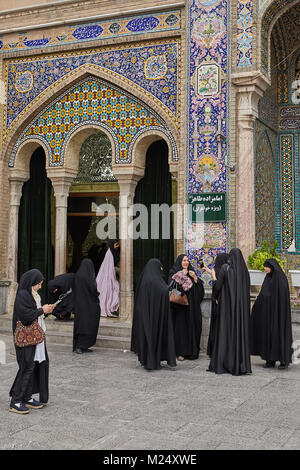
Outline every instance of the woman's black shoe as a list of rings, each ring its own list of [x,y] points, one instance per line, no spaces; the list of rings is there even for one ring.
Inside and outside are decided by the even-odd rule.
[[[267,361],[264,365],[263,367],[266,368],[274,368],[276,363],[275,361]]]
[[[83,350],[79,348],[78,347],[75,351],[75,353],[79,354],[83,354]]]

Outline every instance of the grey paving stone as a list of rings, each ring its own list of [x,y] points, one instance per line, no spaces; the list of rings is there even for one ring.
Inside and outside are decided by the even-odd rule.
[[[134,354],[117,351],[97,350],[93,353],[78,357],[65,346],[48,345],[50,361],[50,403],[41,410],[31,411],[29,415],[19,416],[8,412],[9,404],[8,393],[18,368],[13,354],[8,363],[0,367],[0,449],[147,449],[152,450],[169,449],[261,449],[300,448],[300,367],[293,366],[287,371],[265,370],[259,358],[254,358],[252,375],[241,377],[211,374],[206,371],[209,361],[203,354],[197,361],[184,361],[174,370],[164,365],[161,371],[147,372],[139,364]]]

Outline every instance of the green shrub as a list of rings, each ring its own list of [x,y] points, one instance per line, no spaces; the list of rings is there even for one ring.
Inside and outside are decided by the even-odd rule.
[[[282,269],[284,268],[284,264],[282,260],[278,256],[278,254],[276,250],[277,246],[277,242],[271,243],[264,241],[260,249],[256,249],[253,254],[248,256],[248,265],[249,269],[261,270],[262,272],[264,269],[264,262],[268,259],[272,258],[277,260]]]

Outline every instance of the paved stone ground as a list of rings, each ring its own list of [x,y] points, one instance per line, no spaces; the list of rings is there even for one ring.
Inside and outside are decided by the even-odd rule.
[[[6,364],[0,366],[0,449],[102,449],[106,450],[137,449],[167,450],[238,449],[300,449],[300,366],[292,365],[287,372],[276,369],[265,370],[259,358],[253,358],[253,375],[237,377],[229,375],[217,375],[207,372],[208,358],[202,355],[198,361],[185,361],[173,369],[164,366],[160,371],[148,372],[141,368],[134,353],[101,349],[82,356],[72,354],[66,346],[48,345],[50,361],[50,402],[44,409],[32,411],[27,415],[17,415],[8,412],[9,405],[8,392],[17,370],[9,339],[9,351]],[[294,339],[300,339],[300,325],[294,331]],[[0,339],[7,341],[7,336]]]

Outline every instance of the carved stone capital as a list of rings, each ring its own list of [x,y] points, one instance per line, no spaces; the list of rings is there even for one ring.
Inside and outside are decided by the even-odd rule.
[[[237,107],[238,119],[243,119],[243,117],[254,120],[258,115],[258,104],[259,100],[263,95],[265,91],[270,84],[269,80],[263,75],[259,72],[253,72],[249,73],[246,72],[242,73],[232,74],[232,83],[236,86],[237,102]]]
[[[17,177],[13,177],[15,178],[9,178],[10,182],[10,206],[20,206],[20,202],[22,194],[22,190],[24,182],[26,182],[27,178]]]
[[[114,174],[118,181],[120,192],[120,206],[127,207],[133,199],[138,181],[142,178],[144,174],[143,170],[132,167],[130,168],[126,168],[122,167],[124,168],[119,168],[114,170]],[[125,205],[126,197],[128,202]]]
[[[56,200],[56,208],[61,207],[67,207],[67,201],[68,199],[70,186],[77,174],[77,172],[68,170],[68,171],[61,169],[48,169],[47,175],[51,180],[54,191],[54,193]]]

